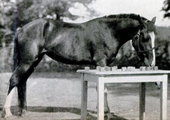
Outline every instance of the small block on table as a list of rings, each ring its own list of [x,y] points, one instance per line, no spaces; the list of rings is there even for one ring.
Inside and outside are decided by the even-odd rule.
[[[119,68],[117,66],[113,66],[111,69],[113,71],[115,71]]]
[[[147,72],[148,71],[152,70],[152,67],[148,66],[149,67],[146,67]]]
[[[96,69],[97,71],[101,71],[101,66],[97,66]]]
[[[111,67],[105,66],[105,70],[107,71],[111,71]]]
[[[145,66],[141,66],[140,69],[140,71],[146,71],[146,67]]]
[[[85,67],[84,69],[87,71],[91,70],[90,69],[90,67]]]
[[[152,69],[154,70],[158,70],[158,66],[153,66]]]
[[[122,71],[126,71],[128,69],[126,67],[122,67]]]
[[[127,71],[135,71],[135,67],[129,66],[127,67]]]

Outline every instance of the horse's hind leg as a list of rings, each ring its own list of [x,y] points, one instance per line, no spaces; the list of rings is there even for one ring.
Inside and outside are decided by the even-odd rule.
[[[25,71],[25,73],[21,79],[22,79],[18,84],[18,105],[19,109],[18,114],[19,116],[23,115],[24,111],[25,113],[26,101],[26,82],[29,76],[33,73],[34,69],[42,59],[44,55],[44,53],[43,53],[39,55],[35,61],[34,59],[34,62],[30,64],[25,64],[25,66],[24,64],[25,68],[23,67]],[[28,66],[31,65],[30,67]]]
[[[41,60],[44,54],[42,54],[35,60],[34,60],[27,62],[20,63],[17,67],[10,79],[10,83],[7,97],[4,107],[4,111],[2,117],[7,117],[12,115],[10,110],[11,104],[12,95],[15,87],[19,88],[18,89],[18,101],[19,105],[18,103],[19,109],[18,114],[21,116],[25,110],[26,104],[26,82],[28,78],[34,70],[34,66],[35,68]]]
[[[14,88],[18,86],[18,84],[21,79],[22,74],[22,70],[21,67],[18,66],[12,75],[10,79],[9,89],[8,92],[7,96],[3,110],[2,118],[3,117],[8,117],[12,115],[10,110],[12,97],[13,96]]]
[[[17,87],[18,87],[18,105],[19,109],[18,114],[19,116],[23,115],[24,111],[25,113],[26,101],[26,82],[29,76],[33,73],[34,69],[42,59],[44,55],[44,53],[43,53],[39,55],[35,61],[34,59],[34,61],[29,68],[29,65],[25,64],[25,66],[27,70],[24,75],[22,79],[24,79],[20,81]]]

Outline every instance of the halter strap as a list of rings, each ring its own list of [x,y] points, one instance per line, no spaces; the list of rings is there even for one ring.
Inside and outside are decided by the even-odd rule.
[[[137,52],[141,53],[145,53],[153,50],[154,49],[156,48],[154,47],[149,50],[143,51],[141,50]]]
[[[154,47],[149,50],[141,50],[140,47],[139,41],[140,42],[138,38],[138,49],[139,49],[138,53],[145,53],[153,50],[154,49],[156,48]],[[140,34],[140,29],[138,32],[134,37],[134,39],[137,35],[139,38]]]

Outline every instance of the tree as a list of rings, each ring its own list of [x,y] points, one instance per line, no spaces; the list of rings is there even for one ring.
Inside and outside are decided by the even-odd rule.
[[[164,5],[162,9],[164,11],[165,11],[164,17],[167,18],[165,17],[169,17],[170,19],[170,0],[166,0],[164,1]]]
[[[89,13],[94,16],[94,11],[89,9],[88,6],[93,0],[45,0],[0,0],[0,48],[0,53],[13,53],[9,51],[13,48],[13,37],[15,34],[16,29],[23,26],[31,21],[36,19],[43,18],[59,20],[63,21],[63,18],[68,18],[72,20],[76,20],[79,16],[70,13],[69,8],[74,6],[75,3],[80,3],[85,7],[87,8]],[[6,62],[7,60],[11,62],[8,66],[12,66],[12,55],[4,55],[6,54],[0,55],[0,57],[0,70],[1,72],[3,66],[5,66],[3,68],[6,68]],[[2,63],[5,65],[2,65],[1,64]]]
[[[95,11],[89,9],[88,6],[93,0],[71,0],[0,0],[0,16],[2,13],[2,17],[0,20],[0,27],[4,27],[4,26],[11,29],[13,31],[15,31],[17,27],[21,27],[27,23],[35,19],[42,18],[55,19],[59,20],[63,20],[64,17],[68,17],[70,19],[74,20],[78,18],[79,16],[74,15],[69,12],[69,8],[74,6],[75,3],[80,3],[84,5],[88,10],[89,13],[93,15],[94,15]],[[4,23],[5,21],[5,25]]]

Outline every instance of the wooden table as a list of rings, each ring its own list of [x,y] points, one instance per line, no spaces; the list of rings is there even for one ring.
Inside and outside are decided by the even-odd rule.
[[[138,70],[140,69],[136,69],[133,71],[123,71],[119,69],[118,69],[114,71],[103,71],[103,72],[96,70],[78,70],[77,72],[81,73],[82,84],[81,109],[81,120],[86,120],[87,114],[87,98],[88,82],[96,82],[98,87],[97,86],[98,90],[97,98],[98,110],[97,112],[98,116],[98,120],[104,120],[104,84],[109,83],[140,83],[139,102],[139,116],[140,120],[144,120],[145,118],[145,83],[152,82],[160,82],[161,84],[161,94],[160,99],[161,97],[160,104],[160,119],[163,120],[167,120],[167,97],[168,79],[167,74],[170,73],[170,71],[162,70],[158,70],[142,71]]]

